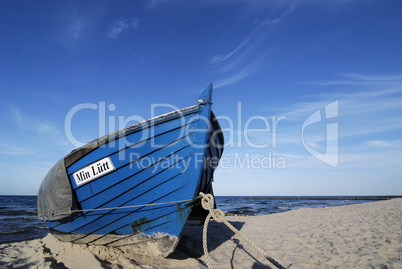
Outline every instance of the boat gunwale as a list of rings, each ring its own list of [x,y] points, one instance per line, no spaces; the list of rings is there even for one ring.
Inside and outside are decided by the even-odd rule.
[[[182,117],[197,113],[203,109],[204,103],[201,103],[181,109],[170,112],[148,119],[123,128],[111,133],[96,139],[78,148],[71,151],[64,159],[66,169],[78,161],[85,156],[97,149],[107,144],[117,140],[125,136],[130,135],[136,132],[141,131],[172,120]]]

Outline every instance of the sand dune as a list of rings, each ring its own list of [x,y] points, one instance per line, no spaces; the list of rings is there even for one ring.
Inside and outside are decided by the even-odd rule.
[[[228,221],[286,268],[402,268],[402,198],[392,200],[353,205],[315,209],[301,209],[283,213],[260,216],[229,216]],[[156,258],[143,256],[130,252],[130,248],[111,248],[80,245],[60,242],[50,234],[41,239],[0,245],[0,268],[13,268],[206,268],[204,254],[202,248],[202,222],[191,222],[186,226],[176,251],[167,258]],[[255,250],[222,224],[211,221],[208,230],[208,245],[213,268],[275,268]]]

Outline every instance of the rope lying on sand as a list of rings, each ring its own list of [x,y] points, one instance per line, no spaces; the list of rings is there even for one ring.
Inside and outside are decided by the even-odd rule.
[[[266,254],[262,249],[257,246],[249,239],[245,236],[233,226],[226,220],[224,218],[224,214],[222,210],[218,209],[214,209],[214,197],[210,194],[205,194],[201,192],[199,194],[202,198],[201,202],[203,209],[210,211],[206,218],[204,223],[203,234],[203,247],[207,265],[209,269],[212,269],[212,267],[208,252],[207,243],[207,231],[209,220],[212,218],[219,223],[223,223],[230,229],[234,232],[241,238],[243,239],[253,247],[264,257],[275,266],[280,269],[286,269],[275,260]]]

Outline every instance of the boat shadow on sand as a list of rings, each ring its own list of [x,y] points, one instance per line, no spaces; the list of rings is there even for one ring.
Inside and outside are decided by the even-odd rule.
[[[213,251],[226,242],[231,242],[232,244],[225,256],[229,256],[231,260],[222,261],[225,265],[230,261],[231,268],[235,268],[234,262],[236,259],[236,253],[240,250],[247,254],[254,262],[252,268],[261,268],[270,269],[271,267],[261,263],[260,260],[263,258],[257,254],[251,254],[247,246],[243,247],[246,243],[239,240],[237,236],[234,238],[235,233],[228,228],[225,224],[211,221],[208,226],[208,230],[207,243],[210,256],[213,257]],[[197,259],[200,263],[206,265],[200,258],[204,255],[203,246],[203,222],[199,221],[195,222],[191,222],[187,223],[183,230],[180,240],[174,252],[167,257],[168,259],[183,260],[190,258]],[[229,221],[236,229],[240,231],[246,222],[234,221]]]

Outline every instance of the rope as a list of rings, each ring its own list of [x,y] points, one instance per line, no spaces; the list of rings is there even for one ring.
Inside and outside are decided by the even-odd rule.
[[[219,223],[223,223],[240,237],[253,247],[264,257],[275,266],[280,269],[286,269],[275,260],[269,256],[260,248],[253,242],[245,236],[233,226],[226,220],[224,218],[224,214],[222,210],[218,209],[214,209],[214,199],[212,194],[205,194],[201,192],[199,194],[202,198],[201,202],[203,209],[210,211],[206,218],[204,223],[203,234],[203,246],[206,262],[209,269],[212,269],[212,267],[208,252],[207,243],[207,231],[209,220],[212,218]]]
[[[178,203],[176,204],[187,202],[191,202],[190,204],[201,198],[201,196],[197,196],[193,199],[182,200],[176,201],[164,202],[158,203],[144,204],[140,205],[122,206],[117,207],[101,208],[90,209],[72,210],[69,211],[64,213],[53,214],[53,216],[64,215],[80,212],[89,211],[87,212],[95,211],[108,210],[123,209],[140,207],[153,206]]]

